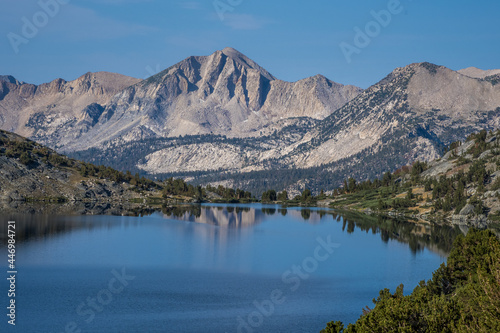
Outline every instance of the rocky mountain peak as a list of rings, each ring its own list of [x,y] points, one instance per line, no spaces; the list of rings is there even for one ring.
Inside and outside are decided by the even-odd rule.
[[[208,56],[191,56],[155,75],[145,80],[142,84],[144,86],[161,84],[161,83],[169,85],[176,82],[181,82],[185,85],[188,84],[196,85],[199,89],[200,84],[208,82],[211,84],[210,91],[215,86],[220,77],[246,75],[250,72],[257,73],[269,81],[276,80],[276,78],[255,62],[240,52],[232,48],[229,47],[215,52]],[[197,90],[194,86],[190,88]],[[185,89],[180,89],[180,91],[185,91]]]
[[[84,94],[89,92],[96,95],[113,94],[125,88],[141,81],[140,79],[132,78],[119,74],[101,71],[103,72],[88,72],[75,80],[68,82],[68,88],[74,93],[79,93]]]
[[[97,108],[91,108],[91,112],[85,112],[79,115],[79,119],[85,119],[85,125],[78,140],[71,138],[63,143],[65,151],[77,150],[99,145],[110,140],[122,138],[126,141],[137,140],[146,137],[176,137],[181,135],[214,134],[241,137],[260,135],[261,131],[270,132],[291,124],[284,119],[303,117],[323,119],[359,94],[363,90],[357,87],[338,84],[320,75],[295,82],[287,82],[278,79],[245,55],[232,48],[225,48],[206,56],[191,56],[155,75],[115,94],[103,112]],[[81,84],[85,86],[91,79],[87,74]]]
[[[390,82],[394,80],[400,81],[401,79],[405,80],[409,80],[414,74],[418,73],[435,74],[439,71],[446,70],[451,71],[445,67],[427,62],[422,62],[418,63],[413,63],[403,67],[399,67],[395,69],[388,75],[382,80],[375,85],[381,84],[385,84]]]
[[[266,70],[260,66],[255,62],[240,52],[235,49],[230,47],[226,47],[220,52],[233,60],[241,66],[259,71],[263,76],[269,80],[275,80],[276,78]]]
[[[0,81],[7,82],[16,85],[21,85],[25,83],[21,81],[19,81],[14,77],[10,75],[0,75]]]
[[[15,85],[16,80],[7,76],[0,80],[0,128],[11,130],[65,152],[83,151],[91,159],[96,158],[123,166],[123,160],[130,166],[153,173],[209,170],[206,165],[227,171],[247,172],[295,168],[316,168],[321,165],[336,177],[375,176],[394,167],[409,164],[416,159],[429,160],[438,156],[443,146],[464,137],[477,129],[491,129],[500,127],[500,77],[493,75],[475,78],[471,72],[482,70],[456,71],[427,62],[417,63],[395,69],[381,81],[365,90],[336,83],[320,74],[294,82],[279,80],[239,51],[229,47],[205,56],[192,56],[143,81],[107,72],[87,73],[73,81],[56,80],[39,86],[27,84]],[[316,170],[308,174],[316,178]],[[358,175],[351,175],[356,168]]]

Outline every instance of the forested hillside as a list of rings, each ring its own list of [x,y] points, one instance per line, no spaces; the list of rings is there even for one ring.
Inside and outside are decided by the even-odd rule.
[[[328,323],[326,328],[320,333],[389,332],[461,332],[465,333],[474,332],[500,332],[500,243],[496,235],[489,231],[478,231],[471,229],[466,237],[460,236],[455,240],[454,245],[446,264],[442,264],[440,268],[436,270],[429,282],[421,281],[411,294],[406,296],[402,293],[404,286],[400,285],[393,293],[388,289],[381,290],[378,297],[373,300],[374,308],[366,307],[357,322],[346,327],[339,321]]]

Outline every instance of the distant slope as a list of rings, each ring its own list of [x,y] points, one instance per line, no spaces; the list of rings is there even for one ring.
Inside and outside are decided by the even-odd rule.
[[[489,76],[500,74],[500,69],[486,70],[482,70],[478,68],[474,67],[467,67],[469,68],[459,70],[458,72],[464,75],[474,78],[479,78],[483,79]]]
[[[35,202],[73,202],[84,203],[83,208],[80,203],[74,207],[83,213],[93,213],[116,212],[125,207],[128,213],[139,213],[143,207],[133,207],[129,204],[131,200],[147,204],[163,204],[185,202],[205,202],[213,200],[217,202],[246,203],[254,201],[250,192],[239,189],[220,187],[216,188],[210,187],[193,186],[178,178],[170,178],[163,181],[155,181],[142,177],[138,174],[132,175],[129,171],[121,172],[113,168],[84,162],[69,158],[33,141],[22,137],[16,134],[0,130],[0,205],[7,209],[18,206],[12,201]],[[68,211],[68,204],[61,210],[57,207],[58,211]]]
[[[192,56],[156,75],[124,90],[113,98],[92,130],[75,140],[71,140],[63,147],[64,151],[74,151],[101,146],[112,140],[120,140],[126,142],[148,138],[176,137],[182,135],[215,134],[233,137],[253,137],[278,130],[287,124],[284,120],[296,117],[324,118],[355,97],[361,92],[360,88],[338,84],[319,75],[292,83],[279,80],[246,56],[231,48],[226,48],[209,56]]]
[[[0,130],[0,201],[24,200],[57,202],[66,201],[104,201],[125,202],[130,199],[142,197],[136,192],[132,191],[134,187],[127,181],[118,179],[125,177],[117,171],[110,168],[101,168],[103,173],[108,177],[94,177],[85,175],[84,169],[90,166],[85,163],[73,160],[58,154],[52,150],[32,141],[11,133]],[[148,181],[148,186],[155,187],[153,183]],[[112,176],[117,180],[111,180]]]
[[[295,82],[281,81],[248,57],[230,47],[209,55],[190,57],[145,80],[138,80],[107,73],[88,74],[72,82],[58,80],[39,86],[24,84],[10,77],[0,79],[0,127],[22,134],[58,150],[87,161],[156,176],[178,175],[258,191],[270,186],[296,190],[310,186],[313,190],[332,189],[348,176],[366,179],[411,163],[417,159],[427,161],[437,158],[448,143],[463,139],[472,132],[500,128],[500,74],[473,69],[458,72],[429,63],[417,63],[396,69],[381,81],[365,90],[336,83],[320,75]]]
[[[118,139],[108,144],[104,148],[80,153],[79,157],[94,159],[114,165],[125,162],[119,160],[119,156],[133,156],[126,165],[155,174],[176,174],[200,179],[204,182],[219,182],[225,185],[246,188],[255,192],[265,191],[265,187],[293,191],[307,187],[317,191],[332,189],[349,176],[366,179],[377,176],[388,170],[393,170],[417,160],[429,161],[438,157],[445,146],[482,129],[497,129],[500,125],[500,85],[493,81],[471,78],[444,67],[426,63],[416,63],[395,70],[378,83],[369,88],[322,120],[315,120],[311,118],[289,118],[278,121],[277,130],[254,137],[242,139],[216,137],[212,135],[179,137],[170,139],[139,140],[126,143]],[[210,149],[217,149],[219,155],[207,164]]]
[[[387,172],[380,178],[361,182],[351,179],[347,180],[341,189],[335,191],[335,197],[330,202],[332,206],[351,210],[376,212],[387,214],[401,214],[425,220],[445,220],[457,225],[470,227],[483,228],[490,226],[499,226],[500,216],[500,130],[489,132],[483,130],[472,134],[463,142],[454,142],[443,156],[427,163],[418,161],[411,165],[398,169],[393,173]]]
[[[377,152],[385,146],[397,145],[404,142],[406,146],[398,150],[410,162],[415,159],[430,160],[438,157],[442,146],[465,137],[474,131],[497,128],[500,124],[500,86],[482,80],[470,78],[447,68],[427,63],[419,63],[396,69],[383,80],[366,90],[353,100],[325,119],[310,141],[294,150],[284,164],[299,167],[308,167],[332,162],[358,153],[367,148]]]
[[[286,182],[282,179],[275,183],[271,172],[263,172],[246,177],[235,175],[235,179],[244,179],[249,184],[251,178],[257,177],[256,181],[262,177],[276,189],[287,188],[291,190],[308,186],[317,191],[321,189],[333,189],[332,184],[340,185],[342,180],[351,176],[361,179],[366,179],[411,163],[416,160],[429,161],[439,157],[444,147],[454,141],[463,140],[470,134],[483,129],[492,130],[500,127],[500,85],[485,80],[471,78],[444,67],[426,63],[418,63],[397,69],[381,81],[364,91],[356,98],[310,129],[287,151],[283,149],[256,163],[253,170],[281,170]],[[288,129],[283,129],[276,137],[289,137]],[[303,169],[303,172],[284,171],[292,168]],[[223,175],[222,180],[230,180],[231,176]],[[302,179],[291,174],[302,175]],[[243,185],[237,181],[238,187]]]
[[[3,76],[0,80],[0,128],[28,137],[55,148],[60,147],[61,143],[81,135],[94,125],[113,95],[127,87],[141,80],[117,74],[104,72],[97,73],[88,73],[75,80],[68,82],[62,79],[57,79],[49,83],[38,85],[23,83],[10,76]]]

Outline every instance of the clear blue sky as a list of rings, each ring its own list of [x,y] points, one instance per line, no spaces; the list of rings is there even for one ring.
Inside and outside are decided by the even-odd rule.
[[[500,68],[500,1],[465,1],[400,0],[400,5],[385,26],[375,24],[371,11],[386,10],[395,0],[357,0],[353,1],[325,0],[306,1],[302,0],[103,0],[39,0],[43,3],[68,2],[55,9],[52,4],[45,15],[38,0],[4,1],[0,5],[0,74],[10,74],[21,80],[36,84],[50,81],[58,77],[71,80],[89,71],[110,71],[141,78],[146,77],[191,55],[207,55],[227,46],[234,47],[254,60],[281,80],[293,81],[317,74],[322,74],[339,83],[358,85],[365,88],[381,79],[395,68],[415,62],[429,61],[456,70],[471,66],[487,69]],[[358,44],[358,53],[353,53],[348,63],[339,45],[345,43],[354,46],[355,27],[365,30],[367,23],[372,29],[369,45]],[[221,18],[213,3],[225,4],[225,11]],[[36,32],[24,27],[26,23],[39,25]]]

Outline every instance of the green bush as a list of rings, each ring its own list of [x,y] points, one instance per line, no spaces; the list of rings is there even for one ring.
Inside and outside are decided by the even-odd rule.
[[[403,296],[403,285],[399,286],[393,295],[388,289],[382,290],[374,301],[375,306],[372,310],[364,311],[362,316],[354,323],[345,328],[341,322],[330,322],[321,333],[391,332],[500,332],[500,240],[490,231],[478,231],[471,228],[466,237],[462,236],[457,237],[446,264],[442,264],[434,273],[432,278],[426,282],[422,280],[409,296]]]

